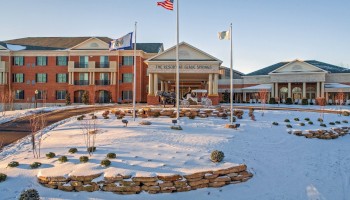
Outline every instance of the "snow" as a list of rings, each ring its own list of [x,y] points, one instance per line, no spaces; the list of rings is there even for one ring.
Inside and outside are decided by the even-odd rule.
[[[6,44],[7,48],[8,49],[12,51],[19,51],[24,50],[27,48],[25,46],[10,44]]]
[[[186,118],[181,118],[178,123],[185,130],[181,131],[171,130],[171,119],[164,117],[146,119],[153,123],[149,126],[142,126],[137,124],[144,119],[138,119],[134,122],[131,118],[127,117],[129,123],[127,128],[112,115],[106,120],[101,117],[102,112],[98,113],[98,128],[101,130],[97,136],[97,150],[87,163],[79,164],[79,157],[87,154],[79,122],[74,117],[57,124],[45,133],[42,141],[42,158],[33,160],[30,143],[25,143],[25,139],[6,151],[0,153],[0,172],[8,174],[8,180],[0,184],[0,196],[4,199],[15,199],[23,189],[33,188],[37,189],[43,199],[111,199],[115,198],[136,199],[233,199],[282,199],[350,199],[350,144],[350,134],[334,140],[309,139],[288,134],[284,119],[290,119],[292,126],[300,130],[316,130],[321,128],[316,119],[320,117],[320,113],[289,111],[264,111],[264,117],[260,111],[255,111],[256,121],[250,121],[246,110],[243,119],[238,121],[242,126],[237,130],[225,129],[224,125],[229,122],[220,118],[197,118],[193,120]],[[221,188],[208,188],[179,193],[150,195],[144,192],[140,194],[120,196],[116,194],[102,191],[89,193],[85,192],[65,192],[42,187],[36,180],[36,176],[43,175],[89,175],[103,172],[105,177],[120,174],[138,176],[172,174],[185,174],[210,169],[230,167],[236,163],[245,163],[254,177],[245,183],[228,185]],[[329,122],[346,120],[350,121],[350,117],[346,117],[335,114],[324,114],[324,122],[330,127],[350,126],[345,124],[329,126]],[[210,152],[215,149],[222,150],[225,154],[224,163],[216,164],[209,161]],[[112,164],[109,168],[101,167],[99,163],[110,151],[117,154],[117,159],[111,159]],[[6,168],[9,161],[18,161],[21,165],[16,168]],[[43,163],[39,169],[30,169],[29,164],[36,161]],[[306,117],[310,118],[314,125],[307,124],[303,127],[298,126]],[[56,157],[52,159],[46,159],[43,155],[51,151],[56,152]],[[67,155],[69,162],[61,164],[56,159],[63,155]],[[69,155],[68,149],[72,147],[78,148],[78,153]],[[278,122],[280,126],[271,126],[274,121]],[[301,120],[298,122],[293,121],[297,116]]]

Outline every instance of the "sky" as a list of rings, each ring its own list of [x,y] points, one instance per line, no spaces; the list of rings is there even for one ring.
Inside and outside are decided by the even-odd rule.
[[[223,66],[230,67],[230,42],[226,40],[219,40],[216,34],[220,31],[228,30],[231,22],[233,27],[233,68],[244,73],[248,73],[281,61],[304,60],[316,60],[344,67],[350,68],[350,0],[344,0],[249,0],[179,0],[180,24],[180,42],[184,41],[210,54],[223,61]],[[0,41],[25,37],[72,36],[105,36],[113,38],[118,38],[133,30],[135,21],[138,23],[137,32],[137,42],[150,42],[163,43],[166,49],[176,45],[176,13],[155,5],[158,0],[1,0],[0,35]]]

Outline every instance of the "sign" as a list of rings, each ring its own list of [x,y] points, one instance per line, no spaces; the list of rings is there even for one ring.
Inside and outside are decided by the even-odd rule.
[[[190,69],[197,70],[204,69],[209,70],[213,69],[213,67],[209,65],[180,65],[179,68],[182,69]],[[176,66],[174,65],[155,65],[156,69],[176,69]]]

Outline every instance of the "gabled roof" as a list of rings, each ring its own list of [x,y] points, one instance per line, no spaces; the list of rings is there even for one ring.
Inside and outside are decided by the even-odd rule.
[[[350,69],[345,68],[318,61],[314,60],[305,60],[307,61],[302,61],[304,62],[312,65],[330,73],[350,73]],[[261,69],[250,73],[245,76],[267,75],[272,72],[285,65],[291,62],[280,62],[275,64]]]
[[[92,38],[96,38],[108,44],[113,39],[106,37],[28,37],[26,38],[22,38],[4,41],[0,43],[0,45],[6,48],[6,44],[20,45],[26,47],[25,50],[64,50],[72,48]],[[163,43],[137,43],[137,49],[143,51],[147,53],[158,53],[163,51]],[[127,50],[131,50],[134,48],[129,48]]]

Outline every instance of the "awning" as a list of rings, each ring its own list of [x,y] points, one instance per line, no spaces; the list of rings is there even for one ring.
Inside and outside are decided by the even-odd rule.
[[[350,85],[348,85],[337,83],[325,83],[325,92],[350,92]]]
[[[266,91],[270,92],[272,88],[272,84],[259,84],[261,85],[257,85],[243,88],[242,89],[243,92],[258,92],[262,90],[268,90]]]
[[[219,93],[223,93],[227,91],[228,92],[230,92],[230,88],[219,88],[218,91]],[[240,88],[234,88],[233,91],[235,93],[242,93],[242,89]]]

